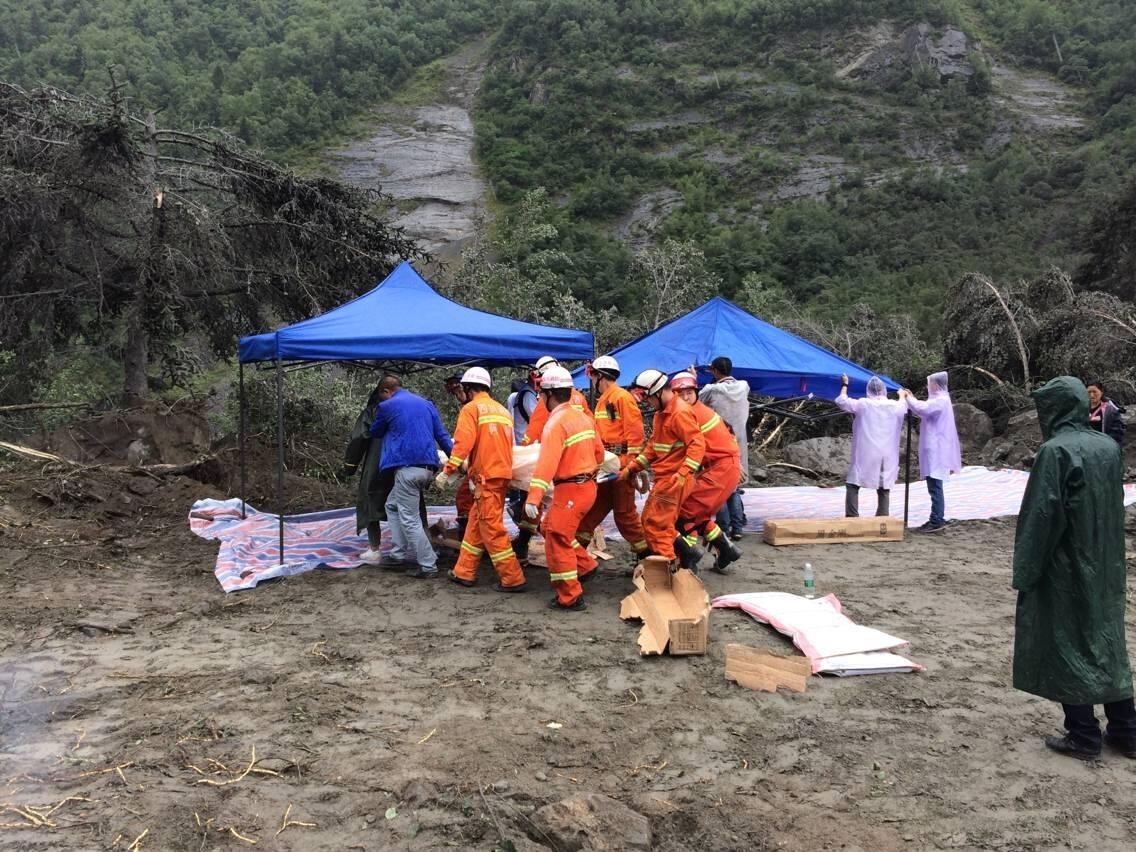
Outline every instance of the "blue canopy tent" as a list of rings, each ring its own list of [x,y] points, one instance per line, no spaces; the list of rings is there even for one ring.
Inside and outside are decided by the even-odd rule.
[[[754,393],[789,402],[800,399],[817,398],[831,401],[840,393],[842,374],[849,376],[849,393],[853,396],[865,396],[867,382],[875,374],[860,365],[755,317],[724,298],[715,297],[696,309],[609,353],[619,362],[622,380],[627,384],[642,370],[652,368],[671,374],[694,366],[698,368],[699,384],[707,384],[712,378],[707,368],[712,359],[723,354],[732,360],[734,378],[746,380]],[[759,409],[778,416],[802,420],[817,420],[769,405]],[[582,367],[573,373],[577,387],[587,388],[589,380]],[[907,423],[907,467],[906,480],[910,480],[911,417]],[[898,391],[899,385],[886,376],[879,376],[890,391]],[[907,521],[909,494],[905,492],[905,528]]]
[[[240,454],[242,513],[246,488],[245,453],[246,422],[244,386],[244,364],[271,361],[276,369],[278,461],[277,490],[281,563],[284,555],[283,473],[284,461],[283,386],[285,364],[352,361],[405,362],[434,366],[475,364],[486,368],[531,364],[544,354],[567,360],[586,360],[594,355],[594,339],[591,333],[524,322],[465,307],[438,294],[407,261],[401,262],[376,288],[324,314],[266,333],[239,339],[240,413]]]
[[[438,294],[407,261],[402,262],[373,290],[325,313],[269,333],[241,338],[239,345],[240,363],[272,361],[305,362],[368,360],[385,361],[406,361],[434,365],[476,364],[487,367],[533,364],[542,354],[569,360],[590,359],[595,349],[591,333],[524,322],[465,307]]]
[[[609,353],[619,361],[622,377],[628,381],[643,369],[654,368],[670,373],[698,366],[700,385],[711,380],[706,368],[714,357],[726,354],[733,362],[733,376],[748,381],[754,393],[781,399],[812,395],[829,401],[839,394],[842,373],[849,376],[851,393],[855,396],[865,395],[867,380],[874,374],[857,364],[753,316],[726,299],[715,297],[696,309]],[[588,380],[581,368],[574,373],[577,386],[587,388]],[[895,391],[900,386],[885,376],[880,376],[890,390]]]

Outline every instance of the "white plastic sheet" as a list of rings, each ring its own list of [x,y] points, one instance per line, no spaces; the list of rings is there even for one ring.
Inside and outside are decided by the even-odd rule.
[[[790,638],[810,661],[813,673],[824,672],[842,675],[921,671],[921,666],[895,654],[883,653],[908,644],[905,640],[875,629],[858,625],[842,613],[842,606],[834,594],[814,600],[782,592],[763,592],[720,596],[713,601],[713,608],[740,608],[762,623],[767,623]]]

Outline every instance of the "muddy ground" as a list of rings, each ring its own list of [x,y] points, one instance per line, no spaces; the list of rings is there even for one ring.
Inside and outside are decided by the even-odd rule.
[[[649,818],[655,849],[1130,849],[1136,830],[1136,764],[1114,754],[1091,766],[1047,753],[1039,738],[1058,730],[1059,708],[1009,689],[1014,597],[1009,587],[1012,521],[971,522],[899,544],[772,548],[748,537],[745,558],[733,577],[706,576],[709,592],[797,589],[804,560],[816,565],[820,591],[836,593],[853,619],[909,639],[924,674],[812,680],[805,695],[752,693],[723,680],[725,642],[784,647],[784,641],[737,610],[713,614],[709,654],[691,658],[640,658],[635,626],[619,622],[618,606],[628,587],[626,550],[590,586],[586,613],[550,613],[545,576],[531,572],[532,593],[507,596],[439,581],[413,581],[372,568],[311,573],[226,597],[211,573],[217,546],[190,535],[184,517],[192,500],[224,490],[191,480],[55,471],[9,462],[0,472],[0,832],[4,849],[444,849],[579,849],[539,827],[534,810],[577,793],[604,793]],[[345,494],[313,488],[295,500],[342,502]],[[603,835],[618,849],[619,824]]]

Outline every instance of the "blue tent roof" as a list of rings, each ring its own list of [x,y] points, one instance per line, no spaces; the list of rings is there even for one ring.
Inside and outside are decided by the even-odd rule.
[[[408,262],[403,261],[372,291],[328,312],[269,333],[240,338],[239,359],[242,363],[280,359],[289,361],[386,360],[422,362],[440,365],[474,363],[489,367],[534,363],[543,354],[567,360],[592,358],[595,343],[591,333],[519,321],[462,306],[436,293]]]
[[[832,399],[839,394],[841,373],[847,373],[850,379],[850,391],[854,396],[865,394],[867,380],[874,374],[859,365],[754,317],[727,300],[717,296],[700,307],[611,352],[620,364],[622,382],[628,384],[642,369],[653,368],[672,374],[693,365],[698,366],[700,384],[711,380],[705,369],[715,356],[725,355],[733,361],[733,377],[746,380],[754,393],[780,398],[796,397],[811,393],[821,398]],[[574,374],[577,386],[585,387],[588,381],[581,369]],[[890,390],[897,390],[899,385],[881,375]]]

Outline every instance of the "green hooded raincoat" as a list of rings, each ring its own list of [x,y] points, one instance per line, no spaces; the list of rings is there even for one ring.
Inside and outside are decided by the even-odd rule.
[[[1018,518],[1013,565],[1013,586],[1018,592],[1012,685],[1017,689],[1065,704],[1101,704],[1128,698],[1134,694],[1125,636],[1126,566],[1121,452],[1114,440],[1087,427],[1088,399],[1085,386],[1073,377],[1057,377],[1033,392],[1043,440],[1034,462]]]

